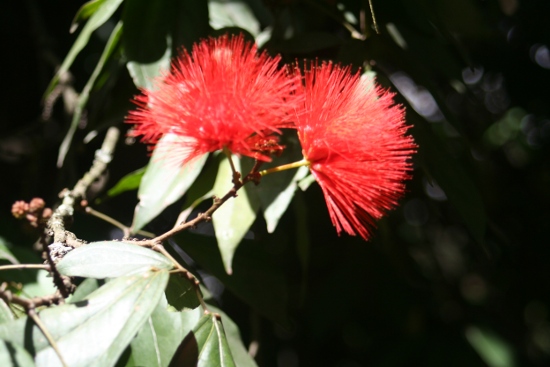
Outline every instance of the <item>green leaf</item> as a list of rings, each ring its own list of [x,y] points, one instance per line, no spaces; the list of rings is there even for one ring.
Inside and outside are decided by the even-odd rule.
[[[83,300],[100,287],[104,282],[97,279],[91,278],[87,278],[79,284],[75,291],[67,300],[67,302],[72,303],[76,303]]]
[[[23,294],[28,297],[40,297],[48,295],[53,293],[57,290],[53,283],[52,279],[48,271],[44,270],[38,270],[36,273],[36,277],[34,282],[30,283],[24,285],[23,290]]]
[[[280,219],[287,209],[291,201],[298,186],[297,183],[305,177],[309,171],[308,167],[303,166],[295,170],[287,170],[270,174],[262,178],[261,182],[255,189],[258,195],[261,204],[269,233],[273,233]],[[289,133],[285,133],[281,142],[285,147],[284,154],[280,157],[276,157],[264,168],[276,167],[291,162],[302,160],[302,149],[300,145],[296,134]]]
[[[166,291],[166,297],[170,305],[179,311],[186,309],[194,309],[198,307],[200,303],[195,290],[195,287],[190,280],[185,277],[180,273],[176,273],[171,275]]]
[[[174,366],[189,367],[193,366],[202,367],[230,367],[235,365],[221,321],[213,314],[205,314],[199,321],[191,333],[189,333],[180,346],[170,364],[170,366]]]
[[[81,118],[83,112],[89,98],[89,95],[96,81],[102,70],[104,65],[115,49],[118,43],[118,41],[122,32],[122,24],[120,21],[113,30],[100,58],[93,72],[78,98],[77,103],[69,129],[61,144],[58,155],[57,166],[61,167],[68,151],[73,137]]]
[[[476,326],[469,326],[465,332],[466,338],[482,359],[491,367],[512,367],[516,366],[514,354],[511,346],[499,336],[492,331],[485,328],[480,328]]]
[[[240,332],[238,327],[232,319],[219,309],[209,304],[208,306],[209,310],[220,315],[227,341],[229,345],[235,364],[240,367],[257,367],[257,365],[253,358],[250,356],[242,340]]]
[[[19,264],[19,262],[15,256],[13,255],[8,246],[8,242],[5,241],[4,238],[0,237],[0,260],[7,260],[9,263],[14,264]]]
[[[124,192],[138,189],[141,182],[143,176],[146,170],[146,167],[143,167],[126,175],[119,180],[115,186],[110,189],[107,193],[108,197],[113,197],[118,195]]]
[[[179,345],[184,338],[193,328],[201,317],[203,311],[198,308],[193,311],[175,312],[168,310],[168,304],[163,296],[151,315],[131,343],[131,354],[126,367],[153,366],[163,367],[168,365]]]
[[[38,316],[55,341],[65,361],[70,367],[87,366],[113,366],[122,353],[149,317],[161,298],[169,276],[167,271],[153,271],[129,277],[121,277],[108,282],[84,300],[74,304],[68,304],[43,310]],[[8,323],[0,324],[0,337],[15,344],[25,345],[35,356],[37,366],[60,366],[59,359],[38,327],[29,318],[25,317]]]
[[[44,95],[44,99],[47,99],[59,81],[61,75],[67,72],[76,57],[85,46],[87,44],[92,33],[109,19],[117,9],[122,2],[122,0],[106,0],[101,3],[101,6],[97,9],[83,28],[56,74],[48,86]]]
[[[288,324],[287,309],[288,293],[286,280],[282,268],[273,262],[263,244],[255,241],[243,240],[236,253],[234,259],[233,274],[227,275],[214,238],[210,236],[199,235],[188,232],[183,232],[175,236],[176,243],[195,261],[216,277],[235,295],[249,305],[260,314],[282,325]]]
[[[128,62],[127,66],[129,73],[132,78],[135,85],[139,88],[146,88],[150,90],[154,89],[154,79],[164,70],[169,70],[170,64],[171,52],[168,47],[165,54],[158,60],[154,62],[146,64],[132,61]]]
[[[73,33],[77,29],[81,22],[85,21],[93,15],[103,4],[107,0],[91,0],[86,3],[82,5],[75,15],[71,24],[70,33]]]
[[[172,262],[164,256],[152,250],[136,245],[113,241],[105,241],[92,243],[78,248],[70,252],[58,263],[57,268],[61,274],[69,276],[75,276],[95,278],[110,278],[138,274],[146,272],[152,269],[163,269],[170,270],[173,266]]]
[[[177,159],[173,158],[173,146],[178,144],[180,137],[174,134],[167,134],[160,139],[157,145],[142,179],[138,194],[140,201],[136,207],[134,217],[132,228],[133,232],[142,229],[145,225],[159,214],[169,205],[181,198],[193,183],[201,171],[206,161],[208,155],[206,154],[182,166]]]
[[[239,190],[237,197],[232,198],[227,201],[213,214],[212,219],[218,244],[227,274],[232,274],[232,260],[237,247],[246,234],[256,218],[260,203],[253,186],[249,185]],[[228,159],[223,159],[220,163],[216,180],[213,190],[215,194],[222,198],[233,186],[232,179],[233,175],[230,164]],[[234,160],[235,169],[239,172],[241,171],[240,160]]]
[[[133,61],[144,64],[148,64],[159,61],[167,51],[171,49],[169,42],[170,42],[169,29],[173,21],[174,10],[175,5],[173,1],[167,1],[133,0],[125,3],[122,19],[124,26],[124,34],[122,40],[122,44],[124,48],[124,52],[129,61]]]
[[[13,313],[8,305],[7,305],[3,299],[0,299],[0,324],[6,322],[11,321],[15,318],[14,317]]]
[[[5,341],[0,339],[0,366],[5,367],[28,367],[35,366],[32,356],[21,346]]]
[[[260,33],[260,24],[249,5],[244,1],[208,1],[208,8],[210,16],[210,24],[214,29],[218,29],[230,27],[238,27],[246,30],[255,37]]]

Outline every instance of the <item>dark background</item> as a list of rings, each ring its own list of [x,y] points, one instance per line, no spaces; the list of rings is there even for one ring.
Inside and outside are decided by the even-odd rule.
[[[228,291],[221,296],[221,306],[239,325],[245,341],[260,340],[259,366],[544,366],[550,364],[550,250],[547,224],[550,219],[550,34],[548,1],[437,1],[407,0],[373,1],[381,35],[370,32],[365,40],[352,39],[341,23],[323,9],[334,10],[334,1],[248,1],[256,11],[263,27],[274,25],[274,35],[265,47],[271,52],[281,52],[286,60],[320,57],[360,66],[370,65],[382,84],[399,92],[396,99],[407,106],[407,119],[420,151],[414,158],[415,172],[399,208],[380,222],[376,236],[368,243],[345,235],[338,237],[329,220],[320,189],[314,184],[305,192],[300,192],[275,233],[268,236],[260,219],[254,226],[255,235],[286,273],[288,323],[282,326],[260,316]],[[61,100],[53,104],[50,116],[45,116],[42,94],[76,37],[69,33],[71,20],[83,1],[24,1],[3,3],[0,17],[1,66],[3,83],[0,113],[0,236],[16,249],[31,248],[36,235],[31,228],[9,216],[13,201],[41,197],[53,206],[62,187],[72,187],[89,166],[107,125],[121,126],[135,89],[124,67],[124,55],[109,65],[111,78],[92,93],[87,112],[62,168],[56,168],[57,151],[71,121]],[[71,68],[73,88],[80,93],[98,59],[108,36],[108,25],[96,32]],[[147,147],[120,142],[104,188],[110,188],[124,175],[147,164]],[[137,199],[134,191],[109,199],[100,191],[93,194],[104,199],[95,207],[129,225]],[[111,227],[97,220],[80,214],[72,229],[79,237],[89,241],[114,237]],[[149,227],[156,232],[171,225],[179,209],[176,204]],[[307,269],[299,259],[298,238],[308,237]],[[408,46],[402,49],[391,39],[387,24],[397,28]],[[360,8],[368,9],[368,2],[348,0],[343,4],[358,17]],[[307,234],[297,226],[298,210],[307,212]],[[276,36],[289,27],[295,30],[295,37],[289,41]],[[101,136],[84,145],[83,139],[94,128]]]

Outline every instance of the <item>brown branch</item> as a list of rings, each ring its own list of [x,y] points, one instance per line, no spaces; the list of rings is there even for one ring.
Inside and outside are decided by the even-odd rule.
[[[72,190],[63,190],[60,196],[63,199],[61,204],[53,213],[48,223],[41,241],[45,247],[46,259],[50,267],[54,279],[54,283],[58,288],[63,296],[66,297],[74,291],[75,287],[69,278],[58,273],[55,264],[64,254],[77,247],[83,245],[83,241],[79,240],[74,234],[66,229],[67,224],[73,219],[74,211],[86,197],[86,191],[91,184],[101,176],[110,161],[119,136],[119,130],[113,127],[108,130],[102,146],[95,154],[95,158],[89,171],[80,179]],[[50,241],[49,237],[53,237],[53,243],[46,247],[45,245]]]
[[[2,270],[23,269],[39,269],[48,270],[50,269],[49,265],[43,264],[14,264],[12,265],[6,265],[0,266],[0,271]]]

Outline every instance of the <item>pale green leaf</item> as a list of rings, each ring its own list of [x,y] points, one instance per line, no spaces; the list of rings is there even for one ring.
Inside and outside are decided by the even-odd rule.
[[[170,38],[167,38],[167,47],[165,53],[156,61],[148,63],[133,61],[128,62],[127,66],[130,76],[131,76],[136,87],[149,89],[150,90],[154,89],[154,81],[156,77],[160,75],[162,71],[168,71],[170,67],[170,62],[172,54],[170,45],[171,43]]]
[[[171,269],[173,266],[172,262],[164,256],[154,251],[137,245],[114,241],[105,241],[87,244],[70,252],[58,263],[57,268],[61,274],[69,276],[75,276],[95,278],[110,278],[138,274],[146,272],[152,269]]]
[[[250,6],[244,1],[240,0],[236,1],[226,1],[222,0],[212,1],[213,0],[207,2],[210,16],[210,24],[213,29],[218,29],[230,27],[236,27],[244,29],[256,37],[260,32],[260,25]]]
[[[213,214],[212,219],[219,248],[225,268],[228,274],[232,274],[232,262],[234,254],[239,244],[246,234],[256,218],[260,203],[253,186],[247,185],[239,190],[237,197],[231,198],[227,201]],[[233,186],[232,179],[233,175],[230,164],[228,159],[223,159],[220,163],[216,180],[213,191],[217,196],[221,197],[227,193]],[[242,170],[238,159],[234,161],[236,171]]]
[[[32,356],[22,347],[18,345],[5,341],[0,339],[0,366],[5,367],[30,367],[35,366]]]
[[[154,367],[161,367],[168,366],[179,345],[186,335],[191,331],[202,315],[202,310],[198,308],[192,311],[176,312],[168,310],[168,304],[163,296],[151,315],[131,343],[131,355],[125,367],[137,367],[141,366]]]
[[[11,311],[10,307],[6,304],[4,300],[0,299],[0,323],[3,323],[8,321],[12,321],[14,318],[13,312]]]
[[[91,367],[96,366],[100,367],[114,365],[122,353],[149,317],[158,303],[164,291],[169,275],[167,271],[153,271],[129,277],[121,277],[108,282],[84,300],[74,304],[68,304],[43,310],[39,314],[40,319],[55,341],[65,361],[70,367],[86,366]],[[25,345],[36,353],[35,359],[37,366],[60,366],[61,364],[56,354],[38,327],[26,317],[0,325],[0,338],[18,345]]]
[[[184,165],[179,162],[185,157],[175,157],[173,153],[175,145],[182,143],[179,136],[172,134],[165,134],[158,143],[145,173],[142,179],[138,194],[140,201],[135,210],[134,218],[132,228],[134,232],[139,230],[158,215],[168,206],[181,198],[193,183],[201,171],[206,161],[208,155],[206,154]]]

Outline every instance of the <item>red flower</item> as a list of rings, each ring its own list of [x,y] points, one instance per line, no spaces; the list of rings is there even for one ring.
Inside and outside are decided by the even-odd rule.
[[[191,54],[184,51],[173,63],[171,73],[155,80],[155,88],[143,90],[143,94],[136,98],[138,109],[130,112],[126,122],[137,124],[132,134],[136,136],[142,135],[142,142],[155,144],[162,135],[172,133],[180,137],[171,152],[185,163],[205,153],[216,151],[225,147],[234,153],[266,160],[270,158],[258,152],[256,136],[265,137],[288,125],[288,116],[297,107],[295,93],[298,83],[297,78],[288,76],[286,71],[278,68],[280,57],[271,57],[265,53],[257,54],[257,46],[244,40],[243,36],[223,36],[219,38],[211,38],[194,45]]]
[[[359,235],[367,240],[370,236],[377,220],[396,205],[398,198],[404,193],[405,187],[403,181],[410,177],[411,164],[408,159],[415,151],[416,146],[411,136],[405,135],[408,128],[404,122],[404,109],[392,101],[393,94],[375,85],[372,80],[362,78],[357,74],[353,75],[348,68],[344,68],[330,64],[319,66],[312,64],[311,68],[305,71],[304,102],[303,111],[298,113],[296,124],[303,151],[304,158],[309,162],[310,169],[323,191],[331,219],[339,234],[342,230],[352,235]]]

